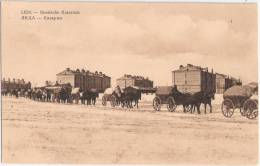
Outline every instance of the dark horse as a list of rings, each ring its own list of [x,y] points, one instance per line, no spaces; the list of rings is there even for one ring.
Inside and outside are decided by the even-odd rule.
[[[198,105],[197,110],[199,113],[200,105],[203,104],[204,104],[204,111],[206,115],[206,109],[208,104],[210,107],[210,113],[212,113],[212,106],[211,102],[212,98],[214,101],[215,97],[215,92],[213,91],[209,92],[202,91],[198,92],[197,92],[193,94],[194,101],[195,99],[197,104],[198,102],[199,107]],[[193,107],[192,105],[193,109],[191,109],[191,113],[193,112],[195,108],[194,109],[194,105]]]
[[[88,93],[87,97],[88,96],[87,100],[87,104],[90,105],[92,104],[93,105],[97,104],[96,103],[96,98],[99,97],[99,93],[97,89],[89,89],[91,90],[87,90],[87,95]]]
[[[130,86],[125,88],[123,92],[119,86],[117,86],[113,92],[112,95],[115,96],[116,100],[116,104],[119,105],[121,104],[122,107],[133,108],[135,105],[138,109],[138,103],[141,98],[141,92],[137,89],[133,87]],[[133,102],[135,103],[133,106]]]
[[[70,87],[62,87],[59,93],[59,98],[62,104],[63,103],[67,103],[65,102],[70,103],[71,89]]]
[[[80,94],[80,99],[82,104],[84,104],[91,105],[91,104],[95,105],[96,103],[96,99],[99,95],[99,94],[98,90],[94,89],[89,89],[91,90],[81,91]],[[87,100],[87,104],[86,102]]]
[[[199,107],[200,103],[198,102],[197,101],[194,97],[194,96],[188,93],[183,93],[179,91],[178,92],[177,86],[174,86],[172,90],[171,94],[174,99],[176,103],[176,105],[183,105],[183,111],[185,112],[190,111],[191,108],[192,110],[192,106],[196,106],[199,114],[200,112]]]
[[[206,106],[209,105],[210,107],[210,112],[212,112],[212,109],[211,100],[214,99],[214,94],[216,94],[212,91],[213,92],[206,92],[202,91],[194,93],[195,94],[181,93],[181,92],[177,90],[177,86],[175,86],[172,90],[172,94],[174,98],[177,105],[183,104],[184,112],[190,111],[191,113],[194,112],[195,108],[197,109],[198,114],[200,114],[200,105],[203,104],[204,104],[205,108],[205,114],[206,112]],[[188,110],[185,109],[188,108]]]
[[[124,98],[126,102],[128,107],[131,108],[133,108],[135,105],[138,109],[138,107],[139,100],[141,100],[141,91],[140,91],[137,89],[133,87],[129,86],[128,88],[127,86],[124,90]],[[133,102],[135,103],[133,106]]]

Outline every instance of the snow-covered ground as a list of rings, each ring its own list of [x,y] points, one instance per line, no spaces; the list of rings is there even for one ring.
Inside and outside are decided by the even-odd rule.
[[[37,102],[22,98],[17,99],[9,97],[2,97],[3,108],[2,112],[3,124],[3,133],[2,137],[3,141],[3,162],[14,163],[53,163],[112,164],[116,163],[125,164],[235,164],[245,165],[252,164],[256,164],[258,160],[258,120],[249,120],[241,116],[238,110],[231,118],[225,118],[220,111],[221,95],[217,95],[213,107],[213,113],[201,114],[197,114],[183,113],[180,107],[175,113],[168,112],[164,106],[161,112],[154,112],[152,106],[153,95],[142,96],[142,101],[139,109],[130,110],[119,108],[104,107],[100,105],[100,99],[97,103],[97,106],[75,105]]]

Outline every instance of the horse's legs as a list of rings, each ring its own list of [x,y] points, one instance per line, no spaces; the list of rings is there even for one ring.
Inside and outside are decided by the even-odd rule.
[[[186,109],[184,103],[183,106],[183,112],[186,113]]]
[[[212,106],[210,101],[209,103],[210,109],[210,113],[212,113]]]
[[[190,104],[190,113],[194,113],[195,111],[195,105],[194,104]]]
[[[94,98],[94,103],[93,103],[95,106],[96,102],[96,98]]]
[[[132,107],[132,101],[130,100],[128,102],[130,110]]]
[[[129,100],[129,104],[130,108],[133,108],[132,101],[133,100]]]
[[[200,104],[196,104],[197,108],[197,111],[199,115],[200,113]]]
[[[207,103],[204,103],[204,111],[206,115],[206,111]]]

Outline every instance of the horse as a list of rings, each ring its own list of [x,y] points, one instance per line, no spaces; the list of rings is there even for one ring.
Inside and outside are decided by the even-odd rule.
[[[141,98],[141,91],[139,91],[139,90],[132,87],[126,87],[124,90],[124,96],[126,103],[129,108],[133,108],[135,106],[138,108],[138,103]],[[132,104],[134,101],[135,105]]]
[[[124,102],[124,93],[119,86],[116,86],[112,93],[112,96],[115,96],[116,100],[116,105],[118,105],[122,104],[123,106]]]
[[[193,96],[191,94],[187,93],[183,93],[179,91],[178,92],[177,86],[174,86],[172,89],[172,90],[169,96],[172,96],[173,97],[175,102],[176,102],[176,105],[183,105],[183,112],[187,112],[191,110],[188,109],[192,109],[193,107],[194,106],[199,107],[199,103],[197,103]],[[198,113],[200,113],[199,109],[198,109]],[[186,110],[187,108],[188,110]]]
[[[51,101],[51,91],[48,89],[46,89],[46,101],[49,102]]]
[[[85,104],[86,96],[86,92],[81,91],[80,94],[80,96],[81,104]]]
[[[212,113],[212,106],[211,102],[212,98],[214,101],[215,97],[214,98],[215,93],[213,92],[202,92],[202,94],[200,98],[198,99],[200,99],[200,103],[203,104],[204,104],[204,111],[205,115],[207,111],[206,110],[208,104],[210,108],[210,113]]]
[[[41,101],[43,100],[42,90],[41,89],[37,89],[36,92],[36,100]]]
[[[61,102],[65,104],[66,102],[69,103],[70,103],[70,92],[71,94],[70,88],[62,87],[59,93],[60,98]]]
[[[91,104],[95,105],[96,103],[96,98],[99,97],[99,93],[97,89],[90,89],[89,91],[90,101],[91,99]]]
[[[6,89],[2,89],[1,92],[2,97],[3,96],[7,96],[8,92],[8,90]]]
[[[97,104],[96,103],[96,99],[99,95],[98,91],[96,90],[98,89],[89,89],[91,90],[87,90],[82,92],[82,91],[79,93],[81,101],[82,104],[93,105]],[[87,104],[86,102],[87,100]]]
[[[18,89],[13,89],[11,92],[11,96],[15,96],[17,99],[19,95],[18,94]]]
[[[192,114],[195,110],[195,106],[197,107],[197,111],[200,112],[200,105],[203,104],[204,104],[204,111],[206,115],[206,108],[208,104],[210,107],[210,113],[212,113],[212,107],[211,102],[212,98],[214,101],[214,97],[215,93],[213,92],[209,92],[201,91],[199,92],[194,93],[192,97],[195,102],[193,104],[192,102],[191,111]]]

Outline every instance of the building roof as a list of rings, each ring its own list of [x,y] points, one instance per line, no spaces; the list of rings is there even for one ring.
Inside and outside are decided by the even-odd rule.
[[[173,72],[178,71],[193,70],[207,71],[208,70],[207,66],[206,68],[202,68],[201,66],[197,66],[192,64],[188,64],[185,66],[181,65],[180,64],[179,69],[175,70],[173,70]]]
[[[56,75],[75,75],[77,73],[73,70],[65,70],[61,72]]]
[[[96,72],[91,72],[87,70],[87,71],[83,69],[80,71],[79,69],[73,70],[69,68],[67,68],[67,69],[55,75],[58,75],[56,76],[63,75],[78,75],[76,74],[81,75],[95,76],[102,77],[106,77],[111,78],[107,76],[101,72],[95,71]]]
[[[223,79],[227,79],[225,78],[235,81],[240,82],[240,80],[235,78],[231,76],[229,76],[224,74],[216,73],[216,79],[222,78]]]
[[[216,77],[228,78],[228,76],[224,74],[216,73]]]
[[[3,83],[10,83],[23,84],[27,84],[31,82],[25,82],[25,80],[23,79],[10,79],[10,78],[7,80],[6,81],[4,77],[1,81]]]
[[[124,79],[128,79],[141,80],[147,80],[152,81],[150,80],[149,79],[148,77],[146,78],[142,76],[135,76],[127,74],[123,74],[125,75],[121,77],[116,80]]]

